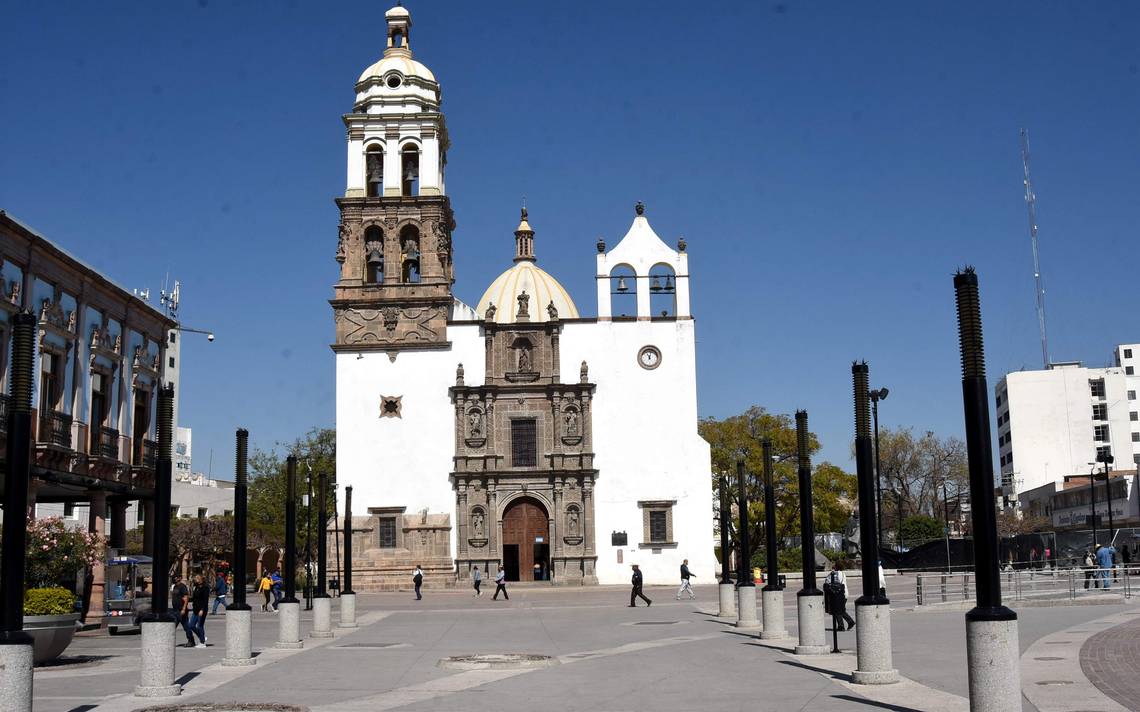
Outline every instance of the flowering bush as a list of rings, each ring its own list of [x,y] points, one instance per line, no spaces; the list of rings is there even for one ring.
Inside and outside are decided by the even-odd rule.
[[[27,553],[25,573],[25,585],[29,588],[46,588],[73,581],[78,572],[101,561],[105,553],[105,539],[97,533],[67,529],[59,516],[37,519],[29,519],[27,527]]]

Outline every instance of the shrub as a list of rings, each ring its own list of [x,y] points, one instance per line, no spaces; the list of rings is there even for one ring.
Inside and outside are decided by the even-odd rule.
[[[49,517],[29,520],[27,527],[27,550],[25,585],[29,587],[48,587],[73,580],[78,572],[99,562],[104,555],[104,541],[99,534],[67,529],[60,517]]]
[[[46,588],[32,588],[24,592],[23,613],[26,616],[53,615],[61,615],[73,613],[76,599],[75,595],[66,589],[59,587],[50,587]]]

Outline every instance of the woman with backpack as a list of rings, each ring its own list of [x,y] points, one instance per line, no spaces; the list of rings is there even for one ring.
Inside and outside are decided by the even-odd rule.
[[[413,573],[413,582],[417,601],[422,599],[421,590],[423,579],[423,572],[421,567],[417,564]]]

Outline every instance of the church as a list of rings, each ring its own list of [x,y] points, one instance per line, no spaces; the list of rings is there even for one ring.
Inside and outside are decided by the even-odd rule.
[[[683,238],[672,248],[657,236],[639,202],[625,236],[609,250],[603,241],[583,241],[583,250],[596,250],[597,316],[584,316],[558,280],[538,266],[541,243],[524,208],[514,233],[513,263],[485,290],[474,309],[455,297],[452,251],[456,222],[444,184],[449,137],[435,74],[413,57],[409,10],[398,6],[386,12],[387,44],[382,57],[359,76],[352,112],[347,114],[347,174],[336,252],[341,276],[334,286],[338,511],[344,513],[346,485],[352,487],[354,589],[361,591],[408,587],[413,566],[423,566],[427,587],[463,586],[476,566],[492,579],[500,564],[511,581],[543,581],[557,586],[628,583],[632,564],[639,564],[648,584],[678,583],[680,563],[687,558],[698,582],[714,582],[714,528],[709,445],[698,435],[694,320],[690,311],[688,253]],[[509,222],[502,236],[455,236],[510,255]]]

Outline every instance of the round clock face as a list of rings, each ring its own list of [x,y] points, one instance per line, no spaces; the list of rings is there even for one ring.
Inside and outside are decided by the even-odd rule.
[[[641,367],[650,370],[657,368],[660,364],[661,360],[661,353],[655,346],[645,346],[638,352],[638,362]]]

